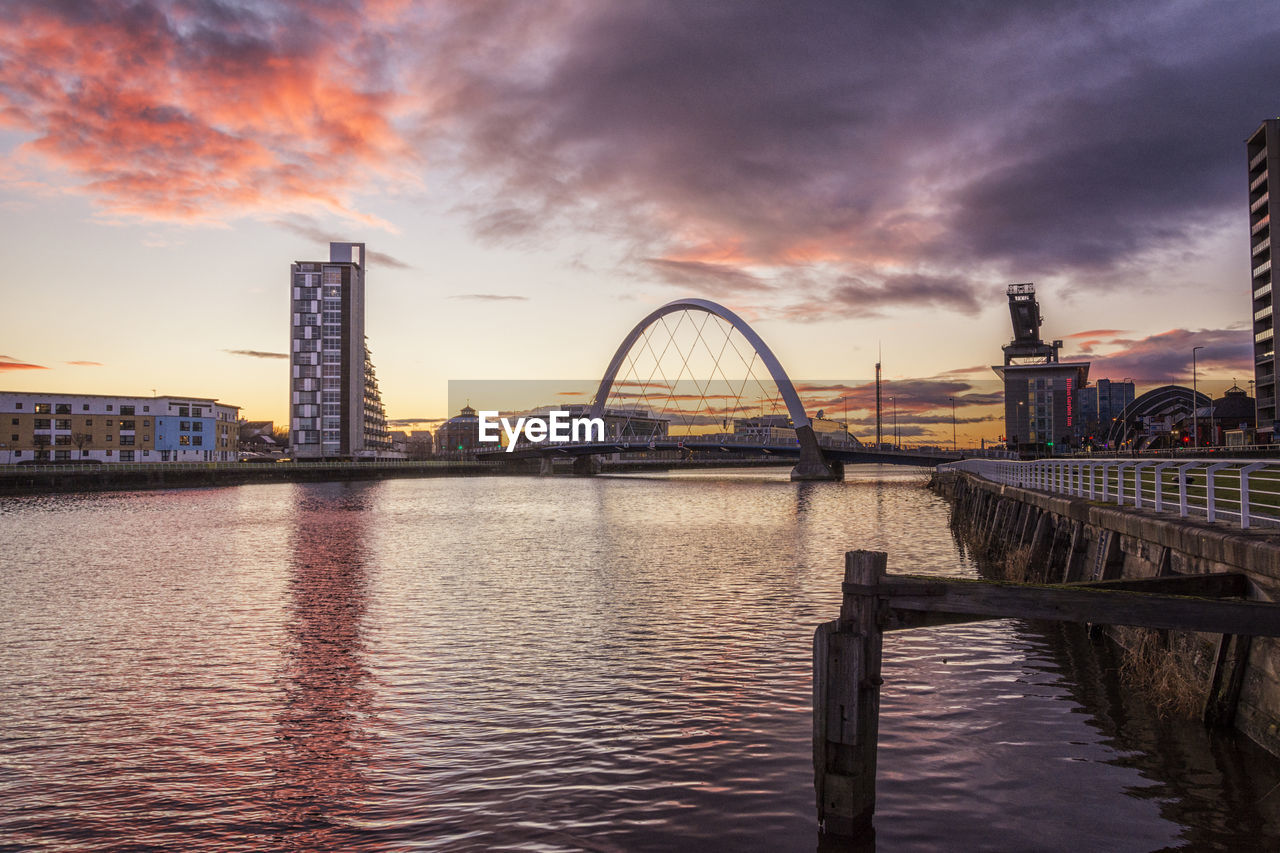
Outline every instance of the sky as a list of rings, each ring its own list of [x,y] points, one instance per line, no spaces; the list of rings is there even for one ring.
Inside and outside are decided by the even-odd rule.
[[[654,308],[681,296],[716,300],[747,319],[797,381],[827,400],[862,393],[879,355],[918,432],[951,432],[944,399],[958,398],[961,441],[997,437],[992,366],[1011,336],[1004,286],[1035,281],[1048,337],[1065,340],[1064,357],[1092,360],[1091,376],[1189,383],[1194,345],[1202,391],[1252,378],[1245,139],[1264,118],[1280,116],[1280,19],[1255,2],[642,2],[198,2],[194,0],[9,0],[0,6],[0,219],[5,254],[0,317],[0,387],[14,391],[203,395],[241,406],[247,418],[287,421],[288,264],[326,258],[330,239],[368,244],[366,328],[388,417],[407,426],[447,416],[450,380],[596,380],[631,327]]]

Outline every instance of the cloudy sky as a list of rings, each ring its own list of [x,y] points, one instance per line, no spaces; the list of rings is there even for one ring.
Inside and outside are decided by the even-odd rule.
[[[681,295],[716,299],[749,319],[796,379],[851,387],[868,378],[880,346],[890,384],[940,377],[974,394],[968,436],[994,438],[1000,427],[977,416],[1010,329],[1003,292],[1007,282],[1037,282],[1048,336],[1094,362],[1093,377],[1186,380],[1193,345],[1216,388],[1251,378],[1245,137],[1280,110],[1280,19],[1255,2],[592,2],[260,2],[9,0],[0,6],[0,216],[4,237],[4,309],[0,314],[0,387],[17,390],[200,394],[240,405],[251,418],[286,420],[288,263],[324,258],[329,238],[369,244],[367,333],[390,417],[411,420],[445,415],[449,379],[593,379],[631,326],[653,308]]]

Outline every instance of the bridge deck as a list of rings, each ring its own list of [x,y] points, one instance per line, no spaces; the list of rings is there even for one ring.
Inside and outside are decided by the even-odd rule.
[[[521,444],[508,453],[505,448],[476,451],[477,460],[514,460],[549,457],[568,457],[672,451],[705,454],[737,454],[753,456],[775,456],[786,459],[798,458],[801,452],[798,444],[733,443],[670,438],[652,440],[543,444]],[[863,447],[822,446],[822,453],[828,460],[849,463],[877,463],[922,466],[939,464],[965,458],[961,452],[905,449],[875,449]]]

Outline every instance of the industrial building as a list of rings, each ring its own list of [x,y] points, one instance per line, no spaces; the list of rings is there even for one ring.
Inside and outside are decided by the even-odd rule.
[[[343,459],[384,456],[392,450],[384,410],[365,335],[365,287],[367,256],[364,243],[331,243],[329,261],[293,262],[290,273],[292,305],[290,332],[290,423],[293,457],[300,459],[336,458]]]
[[[27,462],[220,462],[236,460],[239,407],[218,403],[215,399],[180,396],[116,396],[87,394],[0,392],[0,416],[5,421],[0,446],[0,464],[19,464]]]
[[[1081,418],[1079,393],[1087,384],[1090,362],[1059,362],[1060,339],[1047,343],[1040,338],[1041,315],[1033,283],[1009,284],[1007,293],[1014,332],[1014,339],[1003,348],[1004,364],[991,368],[1003,380],[1004,388],[1006,446],[1012,450],[1028,453],[1055,453],[1079,446]]]

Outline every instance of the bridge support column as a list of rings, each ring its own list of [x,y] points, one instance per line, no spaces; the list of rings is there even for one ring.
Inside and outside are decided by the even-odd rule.
[[[799,462],[793,469],[789,478],[793,481],[827,481],[842,480],[844,475],[843,463],[838,461],[827,462],[817,441],[816,436],[811,425],[806,425],[796,430],[800,448]]]
[[[573,461],[573,472],[574,476],[593,476],[600,473],[601,469],[601,461],[599,456],[595,455],[576,456]]]
[[[539,466],[539,476],[550,476],[554,474],[554,457],[544,455],[540,457]]]

